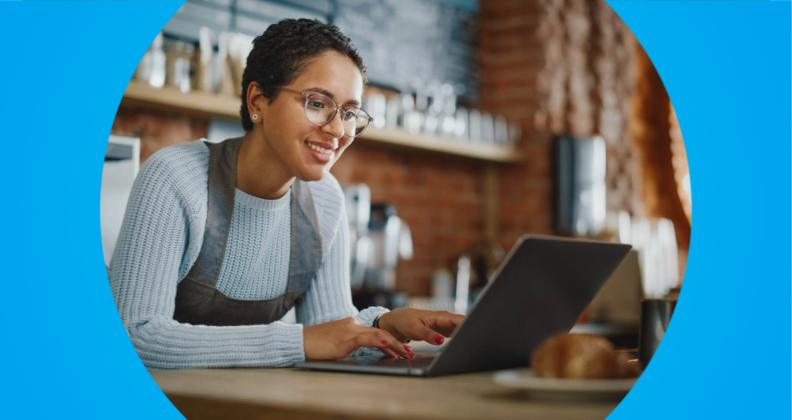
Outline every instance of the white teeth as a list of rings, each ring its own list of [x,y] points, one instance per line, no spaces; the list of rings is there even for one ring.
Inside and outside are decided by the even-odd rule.
[[[326,155],[331,155],[333,152],[333,150],[327,149],[312,143],[307,143],[308,147],[317,152]]]

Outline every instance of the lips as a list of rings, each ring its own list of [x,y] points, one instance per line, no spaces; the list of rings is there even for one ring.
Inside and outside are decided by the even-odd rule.
[[[305,141],[306,146],[311,153],[314,158],[320,163],[324,164],[329,162],[332,158],[334,154],[338,147],[328,143],[311,141]]]

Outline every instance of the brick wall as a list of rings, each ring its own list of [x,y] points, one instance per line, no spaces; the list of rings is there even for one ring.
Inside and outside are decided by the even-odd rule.
[[[668,96],[661,79],[648,56],[642,53],[636,53],[635,68],[639,69],[634,97],[631,120],[631,136],[636,160],[640,169],[641,189],[640,193],[644,208],[644,214],[649,217],[662,217],[673,221],[679,250],[680,279],[685,270],[691,230],[689,194],[684,188],[684,177],[688,174],[687,161],[679,125]]]
[[[598,134],[606,139],[608,151],[608,209],[641,214],[641,200],[637,190],[635,160],[629,137],[630,98],[634,88],[632,35],[607,5],[600,1],[568,0],[486,0],[480,5],[480,107],[519,122],[523,129],[522,150],[526,159],[522,164],[497,167],[498,234],[501,245],[507,250],[523,232],[550,233],[552,228],[552,137],[560,132],[583,136]],[[465,159],[369,144],[361,140],[351,147],[332,171],[343,184],[366,182],[371,188],[373,200],[391,202],[410,226],[413,234],[415,257],[400,264],[396,287],[413,295],[429,295],[431,274],[440,267],[453,268],[457,256],[485,238],[484,213],[481,198],[485,188],[482,165]],[[167,144],[206,136],[206,119],[133,108],[122,108],[118,115],[112,131],[141,136],[144,156]]]
[[[510,247],[522,232],[550,232],[552,228],[552,140],[555,135],[568,133],[579,136],[601,135],[607,142],[607,171],[608,209],[636,212],[640,206],[633,182],[636,172],[629,138],[627,117],[630,111],[630,97],[634,88],[634,78],[632,73],[633,37],[617,16],[604,2],[591,0],[546,0],[542,1],[486,0],[480,6],[481,107],[492,112],[503,114],[520,122],[524,133],[522,146],[526,159],[524,164],[499,170],[500,240],[505,248]]]
[[[428,295],[430,291],[430,281],[433,271],[442,267],[452,268],[461,253],[483,238],[482,196],[483,188],[479,165],[468,160],[452,158],[431,154],[395,150],[387,147],[370,145],[361,141],[349,148],[332,171],[342,184],[367,183],[372,190],[372,201],[385,201],[391,203],[409,226],[413,236],[414,258],[400,263],[397,274],[397,287],[414,295]]]

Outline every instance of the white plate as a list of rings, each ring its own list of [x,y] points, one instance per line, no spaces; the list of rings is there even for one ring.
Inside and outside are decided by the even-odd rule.
[[[566,379],[537,377],[531,369],[516,369],[496,372],[494,376],[494,382],[499,385],[512,388],[530,391],[534,394],[551,397],[557,397],[573,399],[590,399],[622,397],[631,389],[637,378],[621,379]]]

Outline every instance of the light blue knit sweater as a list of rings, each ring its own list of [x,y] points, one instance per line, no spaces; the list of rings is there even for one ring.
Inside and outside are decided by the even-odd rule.
[[[303,323],[308,326],[354,315],[361,324],[368,325],[387,309],[376,307],[358,312],[352,304],[349,281],[349,243],[345,209],[337,205],[341,191],[334,177],[328,172],[321,181],[309,183],[315,204],[323,238],[333,238],[325,249],[326,257],[317,277],[296,309],[297,325],[279,321],[264,325],[242,326],[204,326],[179,323],[173,319],[177,286],[196,260],[202,244],[207,211],[208,150],[202,140],[161,149],[147,160],[134,184],[110,268],[110,278],[113,294],[126,329],[141,359],[150,368],[218,367],[245,366],[274,367],[288,366],[305,359],[303,344]],[[236,190],[234,212],[230,229],[228,245],[217,284],[218,290],[235,299],[262,300],[279,296],[286,291],[290,246],[290,193],[276,200],[261,199]]]

